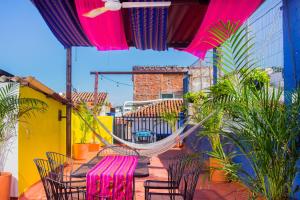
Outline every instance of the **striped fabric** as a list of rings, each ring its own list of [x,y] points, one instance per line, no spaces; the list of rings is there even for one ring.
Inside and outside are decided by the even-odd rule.
[[[129,15],[131,26],[133,38],[134,46],[138,49],[144,50],[149,49],[157,50],[158,51],[162,51],[167,50],[167,28],[168,8],[134,8],[129,10]],[[161,0],[128,0],[133,2],[136,1],[163,1]]]
[[[88,172],[87,177],[87,200],[98,199],[97,197],[108,197],[112,197],[107,199],[122,200],[132,200],[133,190],[133,179],[134,173],[138,160],[136,156],[106,156],[93,168]]]
[[[119,11],[108,11],[94,18],[89,18],[82,15],[96,8],[100,8],[104,6],[104,2],[100,0],[75,0],[75,3],[79,19],[85,33],[89,39],[92,44],[100,51],[115,50],[127,50],[128,48],[124,28],[121,10]]]
[[[92,46],[83,31],[80,25],[77,15],[75,7],[74,1],[66,0],[31,0],[38,10],[53,33],[60,42],[64,47],[79,46]]]

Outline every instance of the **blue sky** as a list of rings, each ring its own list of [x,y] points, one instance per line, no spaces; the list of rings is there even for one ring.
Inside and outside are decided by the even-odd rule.
[[[4,0],[1,2],[0,23],[0,68],[18,76],[33,76],[51,88],[58,92],[65,92],[65,50],[52,33],[36,9],[29,0]],[[128,51],[118,51],[100,52],[91,47],[81,47],[77,48],[73,48],[73,86],[80,91],[92,91],[94,79],[88,72],[96,70],[123,71],[131,70],[132,66],[137,65],[171,65],[188,66],[196,61],[197,58],[187,53],[178,51],[171,49],[165,52],[142,51],[132,48]],[[256,53],[261,67],[279,66],[283,66],[282,39],[282,21],[281,0],[267,0],[249,20],[251,31],[256,35]],[[110,99],[114,105],[121,104],[123,101],[132,99],[132,87],[119,84],[118,88],[116,83],[104,79],[100,80],[99,87],[101,91],[109,92]],[[108,78],[127,84],[132,85],[131,76],[108,76]]]
[[[0,68],[15,75],[22,76],[33,76],[51,88],[58,92],[63,92],[65,88],[65,50],[61,44],[56,39],[36,9],[29,0],[7,0],[1,2],[0,23]],[[165,52],[143,51],[137,50],[133,48],[128,51],[118,51],[100,52],[94,49],[96,48],[81,47],[73,49],[73,86],[80,91],[92,91],[94,79],[89,73],[92,70],[116,70],[120,71],[131,70],[132,66],[137,65],[171,65],[188,66],[197,60],[197,58],[187,53],[174,50],[170,50]],[[105,80],[100,80],[99,86],[101,91],[108,91],[111,101],[115,104],[119,104],[132,98],[132,87],[119,85],[117,88],[116,83]],[[121,82],[132,84],[130,76],[109,76],[108,78]]]

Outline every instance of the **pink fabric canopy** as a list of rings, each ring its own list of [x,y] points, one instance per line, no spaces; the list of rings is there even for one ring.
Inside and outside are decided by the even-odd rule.
[[[96,46],[98,50],[121,50],[128,49],[128,46],[126,40],[122,18],[122,14],[121,11],[109,11],[98,16],[94,18],[88,18],[83,16],[83,14],[88,12],[95,8],[104,7],[104,2],[100,0],[75,0],[77,13],[81,24],[84,31],[91,43]]]
[[[254,12],[263,1],[264,0],[211,0],[204,19],[200,26],[196,35],[191,43],[184,51],[188,52],[202,59],[204,59],[206,52],[215,47],[208,43],[215,43],[211,38],[211,34],[209,33],[209,29],[221,21],[225,22],[229,21],[233,23],[239,23],[241,26],[247,18]]]

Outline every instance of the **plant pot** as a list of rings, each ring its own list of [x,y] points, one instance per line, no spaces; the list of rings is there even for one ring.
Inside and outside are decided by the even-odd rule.
[[[89,144],[73,144],[73,158],[77,160],[82,160],[87,159],[88,155],[89,148]]]
[[[226,176],[226,172],[225,171],[220,169],[215,169],[218,168],[223,168],[223,166],[218,159],[214,158],[209,158],[210,175],[210,180],[213,182],[219,183],[223,183],[228,181]]]
[[[90,144],[89,145],[89,152],[94,152],[99,151],[100,145],[98,144],[92,143]]]
[[[12,174],[8,172],[0,172],[0,199],[3,200],[9,200],[10,198],[10,192],[11,182]]]

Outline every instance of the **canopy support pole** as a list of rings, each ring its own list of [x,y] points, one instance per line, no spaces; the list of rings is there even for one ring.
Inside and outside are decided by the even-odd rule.
[[[217,54],[217,48],[213,48],[213,84],[214,86],[217,82],[218,78],[218,66],[217,68],[219,56]]]
[[[66,110],[66,154],[67,156],[71,156],[71,125],[72,107],[72,65],[72,51],[71,47],[70,47],[66,49],[66,97],[67,101]]]
[[[98,89],[98,81],[99,77],[98,76],[98,72],[96,72],[95,75],[94,90],[94,105],[95,107],[97,103]]]
[[[283,76],[284,78],[284,90],[286,94],[299,86],[300,80],[300,38],[299,34],[300,26],[300,12],[299,14],[300,6],[300,0],[283,0],[283,38],[284,60]],[[287,97],[284,102],[289,103]]]

